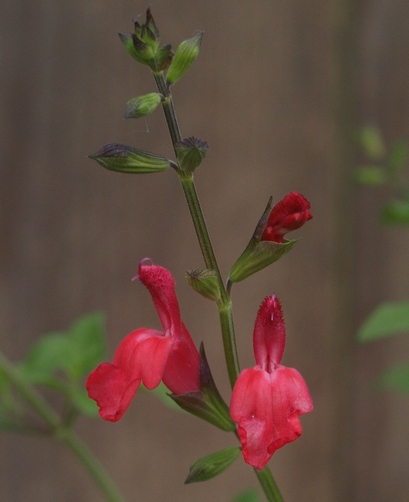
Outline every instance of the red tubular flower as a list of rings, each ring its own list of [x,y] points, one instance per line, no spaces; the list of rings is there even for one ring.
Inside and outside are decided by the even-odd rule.
[[[159,266],[148,264],[144,260],[139,264],[138,277],[150,292],[163,327],[163,331],[141,328],[128,334],[119,345],[115,353],[113,364],[104,361],[89,375],[86,384],[89,397],[95,400],[100,408],[99,413],[103,419],[114,422],[122,417],[138,389],[141,382],[149,389],[157,387],[162,380],[171,392],[177,395],[199,390],[199,354],[190,335],[181,319],[173,278],[167,270]]]
[[[279,243],[283,243],[283,236],[289,232],[299,228],[310,219],[313,217],[310,211],[310,203],[304,196],[297,192],[292,192],[287,194],[284,198],[273,207],[268,218],[267,224],[261,238],[262,241],[273,241]]]
[[[238,425],[238,432],[245,462],[259,470],[263,469],[276,450],[298,438],[302,432],[299,415],[312,411],[313,407],[312,401],[305,381],[297,370],[280,365],[285,345],[285,330],[280,301],[274,295],[265,299],[259,309],[254,329],[253,344],[255,357],[257,365],[253,368],[242,370],[234,386],[230,404],[230,416]]]

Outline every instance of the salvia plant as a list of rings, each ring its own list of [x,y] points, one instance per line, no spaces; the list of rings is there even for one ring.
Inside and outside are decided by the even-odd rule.
[[[102,362],[105,357],[105,342],[102,316],[98,313],[88,315],[74,323],[68,332],[45,335],[36,344],[21,363],[13,365],[2,355],[0,359],[0,427],[17,432],[40,432],[63,441],[82,461],[108,500],[120,502],[123,498],[102,467],[72,430],[75,418],[81,413],[92,415],[98,413],[102,419],[115,423],[121,419],[140,387],[153,392],[164,389],[178,407],[224,431],[237,435],[237,446],[224,448],[199,459],[192,464],[185,482],[190,483],[208,480],[220,474],[240,457],[253,468],[267,500],[279,502],[283,499],[268,466],[268,462],[277,450],[300,437],[302,430],[299,416],[313,410],[313,404],[306,382],[297,370],[281,364],[286,338],[281,302],[274,293],[262,300],[255,318],[253,336],[254,366],[241,370],[236,347],[231,295],[233,285],[260,271],[281,258],[293,248],[297,241],[285,239],[288,233],[299,228],[312,218],[309,201],[298,192],[291,192],[275,205],[269,200],[246,247],[232,266],[226,279],[221,276],[196,191],[194,173],[201,165],[209,148],[207,142],[193,136],[181,137],[171,89],[188,71],[199,55],[203,34],[199,32],[181,43],[175,51],[168,45],[161,45],[158,29],[148,6],[145,23],[134,22],[133,33],[119,36],[124,48],[137,63],[148,67],[158,90],[128,100],[125,118],[145,117],[162,107],[174,152],[174,159],[136,147],[116,143],[105,145],[89,157],[105,168],[119,173],[136,174],[156,173],[171,169],[179,179],[188,205],[205,266],[187,271],[187,279],[193,290],[213,302],[218,312],[227,372],[232,391],[229,402],[225,402],[216,386],[204,350],[205,340],[198,349],[182,319],[171,272],[147,258],[141,260],[134,280],[140,282],[149,292],[163,329],[138,328],[123,338],[110,362]],[[39,392],[38,385],[47,386],[62,392],[65,398],[64,410],[59,415]],[[247,502],[259,500],[253,491],[246,491],[233,500]],[[35,411],[45,425],[32,421],[28,408]],[[83,378],[86,374],[86,393],[83,387]]]

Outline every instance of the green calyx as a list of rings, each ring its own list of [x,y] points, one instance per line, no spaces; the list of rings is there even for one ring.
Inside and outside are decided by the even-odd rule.
[[[235,424],[230,417],[229,409],[220,394],[214,382],[205,354],[203,344],[200,346],[200,387],[201,391],[197,392],[191,392],[181,395],[170,394],[170,397],[184,410],[208,422],[225,431],[235,431]]]
[[[259,271],[278,260],[288,252],[295,245],[298,240],[286,240],[282,243],[271,241],[261,240],[265,228],[268,220],[272,205],[272,197],[270,197],[265,210],[257,225],[249,244],[230,270],[228,279],[229,283],[239,282]]]
[[[216,272],[208,269],[202,270],[195,270],[187,271],[187,275],[186,278],[191,287],[205,298],[218,302],[221,296],[219,283]]]
[[[158,106],[163,98],[162,94],[156,93],[149,93],[144,95],[134,98],[128,101],[126,105],[126,112],[124,118],[138,118],[146,116],[152,113]]]
[[[96,152],[88,157],[96,161],[103,167],[109,170],[126,173],[139,174],[161,172],[167,170],[170,166],[175,167],[175,163],[161,155],[124,145],[115,143],[106,145]]]
[[[240,455],[240,448],[235,446],[224,449],[201,458],[194,462],[190,468],[189,474],[184,484],[189,484],[195,482],[206,481],[215,477],[225,471]]]
[[[229,275],[229,282],[239,282],[259,271],[278,260],[292,249],[298,240],[285,241],[282,243],[278,243],[270,241],[266,241],[256,242],[252,239],[245,250],[230,270]]]
[[[166,76],[167,84],[172,85],[182,78],[184,74],[188,71],[198,57],[202,38],[204,32],[198,32],[196,35],[189,39],[182,42],[177,49]]]
[[[205,157],[209,148],[208,143],[192,136],[175,144],[175,149],[180,170],[186,173],[192,173],[201,163]]]

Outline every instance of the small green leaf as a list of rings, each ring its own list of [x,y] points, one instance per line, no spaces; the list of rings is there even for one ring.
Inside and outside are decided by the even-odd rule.
[[[70,352],[69,341],[63,333],[56,332],[42,336],[32,347],[29,351],[26,357],[21,363],[19,367],[24,377],[28,379],[31,383],[40,383],[48,385],[50,382],[50,376],[53,381],[52,376],[55,372],[64,368],[67,356]]]
[[[359,329],[358,334],[358,341],[363,342],[367,342],[383,338],[386,338],[400,333],[409,332],[409,302],[404,302],[400,303],[385,303],[378,307],[364,322]]]
[[[369,186],[379,186],[384,184],[388,181],[388,177],[387,173],[384,168],[378,166],[366,165],[358,168],[353,174],[354,181],[359,184]]]
[[[383,389],[387,390],[391,390],[396,392],[400,392],[409,393],[409,363],[402,364],[396,365],[386,370],[379,376],[378,380],[379,384]]]
[[[194,462],[190,468],[189,474],[185,482],[185,484],[202,481],[206,481],[215,477],[223,472],[237,459],[240,454],[240,448],[235,446],[234,447],[230,447],[204,457]]]
[[[381,215],[381,219],[383,223],[406,225],[409,225],[409,201],[405,200],[394,200],[387,204],[382,211]]]
[[[56,377],[57,372],[63,372],[72,380],[76,381],[86,374],[104,358],[105,350],[104,316],[98,312],[85,315],[74,322],[66,333],[57,332],[44,335],[35,343],[19,366],[23,376],[33,383],[41,384],[56,388],[61,388],[61,379]]]
[[[382,136],[378,127],[373,126],[369,126],[362,129],[359,134],[359,142],[365,153],[371,160],[378,161],[384,157],[386,153],[386,148]]]
[[[397,140],[392,146],[389,156],[389,165],[391,169],[395,172],[400,170],[408,162],[409,156],[409,146],[407,142],[403,140]]]
[[[249,489],[242,492],[233,498],[231,502],[261,502],[261,500],[258,494],[255,490],[251,489]]]
[[[69,392],[70,400],[77,410],[83,414],[90,417],[98,417],[98,407],[95,401],[89,398],[88,394],[85,388],[81,387],[72,387]]]
[[[64,367],[72,379],[77,380],[89,372],[104,358],[106,350],[105,339],[105,316],[99,312],[95,312],[83,316],[73,323],[67,334],[69,341],[70,349],[65,362]]]

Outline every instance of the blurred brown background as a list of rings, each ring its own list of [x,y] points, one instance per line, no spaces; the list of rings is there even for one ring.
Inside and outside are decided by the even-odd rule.
[[[253,365],[251,334],[257,308],[264,296],[275,292],[282,300],[289,338],[283,364],[298,368],[311,388],[315,411],[302,417],[303,438],[276,453],[270,464],[287,502],[356,501],[362,502],[405,501],[409,490],[409,398],[376,391],[370,382],[388,363],[409,358],[408,337],[361,347],[354,343],[356,328],[379,302],[409,297],[408,230],[380,228],[376,215],[389,193],[354,187],[349,178],[357,160],[353,139],[356,128],[369,123],[381,126],[387,141],[409,136],[409,3],[405,0],[299,0],[157,1],[151,6],[164,43],[177,44],[200,29],[205,31],[200,57],[187,76],[174,87],[174,98],[183,136],[196,135],[211,144],[208,155],[195,179],[223,275],[243,250],[270,195],[278,200],[294,189],[310,198],[314,219],[296,234],[304,237],[292,252],[274,266],[237,285],[233,291],[237,335],[242,367]],[[148,256],[174,273],[184,320],[198,345],[203,339],[214,375],[227,400],[229,393],[215,306],[192,292],[184,280],[185,270],[203,265],[180,186],[173,172],[149,176],[129,176],[105,171],[86,157],[107,142],[121,142],[172,156],[171,146],[160,110],[146,120],[123,120],[126,100],[155,89],[147,69],[136,64],[123,50],[116,32],[130,33],[133,17],[144,20],[145,3],[133,1],[78,0],[3,0],[0,20],[1,74],[1,228],[0,337],[2,351],[16,361],[42,333],[67,327],[75,317],[97,308],[106,311],[110,354],[125,334],[138,327],[160,325],[146,289],[130,281],[141,258]],[[208,483],[183,486],[189,465],[197,458],[234,443],[234,437],[186,415],[178,415],[166,409],[150,395],[138,395],[123,419],[115,424],[82,418],[76,428],[103,462],[130,501],[147,502],[228,501],[244,487],[258,485],[250,468],[238,460],[226,473]],[[0,501],[100,502],[101,497],[69,452],[58,443],[3,434],[0,438]]]

